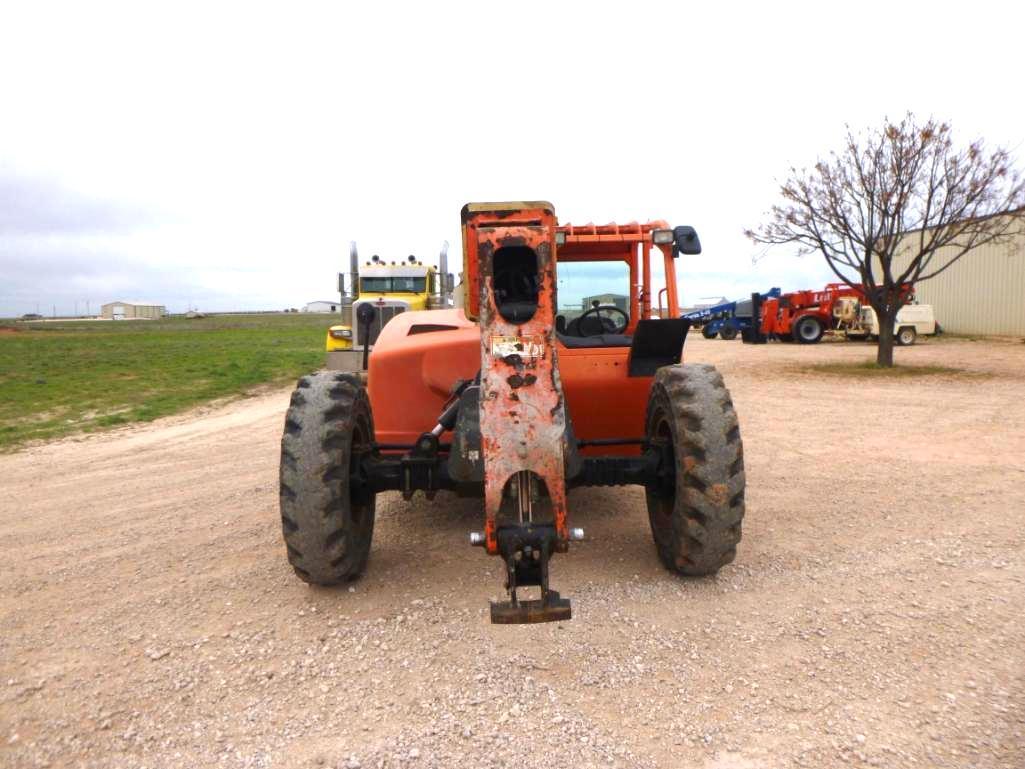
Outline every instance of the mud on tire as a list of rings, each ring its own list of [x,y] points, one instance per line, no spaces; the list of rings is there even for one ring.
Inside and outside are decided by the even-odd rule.
[[[369,553],[375,517],[375,494],[359,482],[358,462],[361,455],[372,450],[374,435],[372,412],[366,390],[358,377],[347,373],[322,371],[300,379],[292,395],[281,443],[280,474],[280,511],[288,559],[299,577],[310,584],[329,585],[354,579],[364,571]]]
[[[662,481],[646,488],[647,505],[653,536],[660,559],[669,570],[688,575],[711,575],[734,559],[741,536],[741,525],[744,514],[745,477],[742,445],[737,417],[730,395],[719,372],[711,365],[677,365],[659,369],[652,385],[646,417],[646,439],[663,451],[665,473]]]

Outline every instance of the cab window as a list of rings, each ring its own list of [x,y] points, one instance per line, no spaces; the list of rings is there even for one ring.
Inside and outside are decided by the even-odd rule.
[[[628,264],[621,261],[595,261],[591,262],[559,262],[557,270],[557,327],[560,332],[574,336],[589,336],[602,333],[622,333],[630,322],[630,272]],[[582,326],[578,320],[587,313]]]
[[[366,277],[361,279],[361,292],[366,293],[387,293],[391,292],[424,293],[426,289],[426,277]]]

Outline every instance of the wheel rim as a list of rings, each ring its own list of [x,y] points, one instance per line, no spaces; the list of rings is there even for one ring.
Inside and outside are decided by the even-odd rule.
[[[900,339],[903,344],[910,344],[913,337],[910,331],[905,330],[900,333]]]
[[[802,321],[799,326],[798,329],[799,336],[806,341],[813,341],[817,336],[817,328],[815,323],[810,321]]]

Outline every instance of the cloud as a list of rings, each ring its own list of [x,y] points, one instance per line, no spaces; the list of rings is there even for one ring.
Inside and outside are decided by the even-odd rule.
[[[459,272],[459,208],[469,200],[550,199],[563,222],[665,219],[698,227],[705,252],[676,266],[682,304],[713,293],[733,297],[779,285],[786,289],[817,287],[832,279],[819,258],[798,259],[782,252],[752,263],[758,250],[740,234],[762,221],[790,164],[807,165],[842,141],[844,123],[874,125],[884,114],[939,113],[968,136],[1019,147],[1023,128],[1015,93],[1019,26],[984,22],[1001,8],[962,23],[964,56],[935,59],[935,72],[912,88],[893,72],[916,73],[948,30],[949,14],[923,15],[899,4],[869,3],[868,10],[836,24],[837,10],[819,3],[814,14],[788,4],[749,8],[742,23],[728,6],[672,4],[625,18],[615,6],[535,3],[525,12],[447,10],[432,4],[335,3],[290,14],[252,4],[176,4],[165,13],[146,5],[67,4],[58,25],[45,4],[13,3],[0,24],[0,84],[0,315],[32,311],[37,300],[73,312],[75,300],[144,297],[173,306],[239,310],[292,306],[333,295],[336,271],[347,269],[348,241],[390,259],[414,253],[433,261],[443,238],[454,244],[449,264]],[[917,31],[882,57],[837,56],[876,33],[881,12],[893,27]],[[661,29],[701,30],[682,43],[659,43]],[[511,62],[512,80],[471,62]],[[524,48],[524,39],[547,52],[543,62]],[[986,79],[963,61],[985,61]]]
[[[0,170],[0,236],[44,236],[58,234],[90,234],[131,231],[153,225],[158,219],[157,213],[138,207],[89,197],[42,178],[14,175]]]

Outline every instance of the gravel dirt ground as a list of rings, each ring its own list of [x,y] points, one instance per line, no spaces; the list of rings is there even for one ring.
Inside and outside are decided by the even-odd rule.
[[[276,392],[144,426],[38,446],[0,457],[0,767],[679,767],[751,769],[782,766],[1025,767],[1025,345],[1015,342],[933,341],[897,351],[898,362],[963,366],[971,373],[886,381],[807,373],[804,364],[870,358],[873,348],[859,344],[747,346],[694,336],[688,342],[687,360],[720,365],[739,411],[748,473],[747,515],[738,558],[715,578],[680,579],[662,570],[655,556],[640,488],[573,492],[570,513],[590,539],[554,561],[553,584],[575,602],[572,622],[535,626],[491,626],[486,601],[500,592],[499,563],[466,544],[467,531],[479,527],[479,504],[442,495],[433,503],[382,497],[368,574],[350,587],[313,590],[296,579],[286,563],[277,505],[278,447],[288,392]]]

